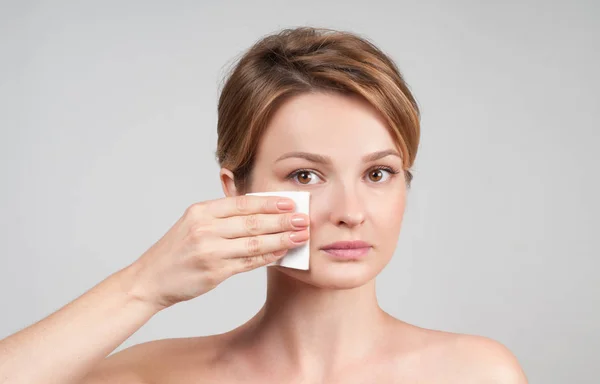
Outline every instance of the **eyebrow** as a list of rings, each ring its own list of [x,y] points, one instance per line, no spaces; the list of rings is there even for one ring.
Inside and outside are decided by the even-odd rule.
[[[275,162],[290,158],[300,158],[305,159],[314,163],[325,164],[331,164],[332,162],[331,158],[327,156],[323,155],[305,152],[289,152],[279,157]],[[362,157],[363,162],[371,162],[382,158],[388,156],[392,155],[401,158],[400,154],[395,150],[389,149],[371,153],[366,155]]]

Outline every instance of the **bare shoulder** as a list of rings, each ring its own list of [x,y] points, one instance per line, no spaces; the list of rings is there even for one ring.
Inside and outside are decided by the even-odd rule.
[[[511,351],[504,345],[499,342],[489,338],[481,336],[467,335],[454,335],[455,340],[449,345],[449,350],[453,352],[458,360],[457,362],[470,371],[469,376],[475,380],[485,380],[485,382],[504,384],[527,384],[527,379],[517,359]]]
[[[419,355],[423,361],[436,367],[436,371],[442,376],[453,376],[455,382],[468,383],[527,384],[527,379],[517,359],[511,351],[501,343],[490,338],[479,336],[420,329],[422,344]]]
[[[124,383],[135,384],[151,384],[163,382],[164,378],[170,378],[174,375],[183,374],[195,374],[190,372],[188,362],[195,361],[194,367],[201,368],[201,361],[210,359],[209,353],[212,348],[208,348],[215,338],[209,336],[201,337],[165,339],[146,342],[129,347],[107,357],[88,374],[82,384]],[[178,368],[184,368],[183,372]]]

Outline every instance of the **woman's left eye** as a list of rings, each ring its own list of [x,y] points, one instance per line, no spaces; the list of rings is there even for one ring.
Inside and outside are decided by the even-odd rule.
[[[398,172],[390,168],[386,167],[378,167],[369,171],[367,175],[370,181],[377,183],[384,181],[386,181],[393,175],[398,173]],[[387,173],[387,178],[386,176]]]

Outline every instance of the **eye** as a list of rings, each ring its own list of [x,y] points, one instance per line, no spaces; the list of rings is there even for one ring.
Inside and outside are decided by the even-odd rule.
[[[300,169],[298,170],[293,172],[286,178],[290,179],[294,179],[297,183],[304,185],[308,185],[313,184],[316,184],[311,182],[317,180],[318,181],[319,178],[314,171],[312,171],[305,169]]]
[[[399,172],[398,171],[389,167],[384,166],[380,166],[372,169],[369,171],[368,176],[369,180],[375,182],[375,183],[379,183],[383,181],[387,181],[391,176],[396,174]],[[387,172],[387,178],[384,177]]]

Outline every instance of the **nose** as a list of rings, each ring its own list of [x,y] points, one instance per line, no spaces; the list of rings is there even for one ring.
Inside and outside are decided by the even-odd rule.
[[[347,187],[340,187],[337,191],[333,193],[330,211],[330,219],[333,224],[338,225],[344,225],[348,227],[354,227],[363,223],[365,219],[364,203],[360,197],[354,189]]]

